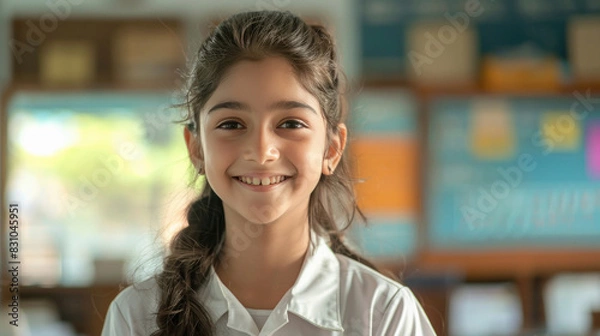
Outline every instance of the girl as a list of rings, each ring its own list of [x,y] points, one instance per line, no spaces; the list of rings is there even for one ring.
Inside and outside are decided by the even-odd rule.
[[[309,25],[290,13],[263,11],[237,14],[222,22],[200,47],[188,90],[186,104],[188,112],[184,137],[192,164],[206,179],[202,194],[188,209],[188,225],[173,240],[162,273],[120,293],[110,306],[103,329],[103,336],[148,335],[159,336],[192,335],[435,335],[429,322],[410,290],[378,273],[373,266],[351,251],[343,242],[342,232],[360,212],[356,206],[347,158],[343,153],[346,143],[341,76],[332,38],[323,27]]]

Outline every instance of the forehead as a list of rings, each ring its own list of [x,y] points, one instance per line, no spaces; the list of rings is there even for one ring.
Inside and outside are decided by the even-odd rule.
[[[244,60],[240,61],[229,68],[209,100],[206,106],[210,108],[209,105],[223,99],[233,99],[241,101],[250,105],[257,105],[268,104],[281,99],[298,100],[319,109],[319,104],[317,99],[309,92],[304,87],[299,80],[292,66],[286,59],[278,57],[271,57],[260,60]]]
[[[284,57],[266,57],[258,60],[246,59],[241,60],[229,67],[224,76],[224,80],[231,76],[236,74],[253,73],[260,73],[264,71],[277,72],[287,76],[295,76],[295,74],[292,65]]]

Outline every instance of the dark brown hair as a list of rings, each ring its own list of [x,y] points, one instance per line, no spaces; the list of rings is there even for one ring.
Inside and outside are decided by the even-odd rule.
[[[333,39],[323,26],[309,25],[298,17],[288,12],[261,11],[241,13],[231,16],[216,27],[199,48],[196,61],[191,73],[184,106],[188,112],[184,121],[192,131],[199,132],[199,114],[205,103],[216,89],[225,73],[231,66],[242,60],[259,60],[268,57],[283,57],[291,64],[299,81],[319,102],[327,128],[327,141],[338,132],[338,124],[344,121],[346,111],[343,76],[338,63]],[[164,269],[157,277],[160,294],[160,300],[156,318],[158,329],[152,336],[203,335],[214,335],[214,324],[205,307],[196,297],[196,292],[207,280],[211,266],[217,264],[224,239],[225,225],[222,202],[205,179],[202,193],[198,199],[189,206],[187,217],[188,225],[175,236],[170,247],[170,254],[164,259]],[[343,242],[343,232],[353,221],[356,215],[365,220],[356,203],[348,158],[343,154],[333,175],[322,175],[309,200],[309,224],[316,233],[328,238],[333,251],[351,258],[374,268],[371,264],[349,249]]]

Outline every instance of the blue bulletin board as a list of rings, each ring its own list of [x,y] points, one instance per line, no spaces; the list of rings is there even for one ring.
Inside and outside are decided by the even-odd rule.
[[[588,92],[575,92],[563,97],[508,97],[484,96],[463,98],[445,97],[433,100],[429,112],[428,136],[429,176],[427,190],[426,213],[428,225],[428,239],[431,248],[478,248],[600,246],[600,97],[590,97]]]

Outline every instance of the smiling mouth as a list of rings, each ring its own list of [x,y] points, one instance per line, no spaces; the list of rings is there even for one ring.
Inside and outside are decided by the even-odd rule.
[[[280,183],[288,179],[290,177],[286,176],[276,176],[260,178],[256,177],[237,176],[236,179],[245,184],[255,186],[264,186],[275,185]]]

